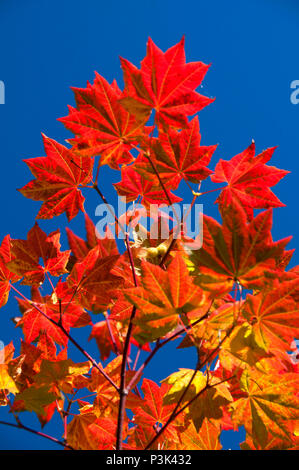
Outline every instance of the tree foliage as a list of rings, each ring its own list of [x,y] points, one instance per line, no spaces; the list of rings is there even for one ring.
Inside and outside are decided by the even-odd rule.
[[[299,385],[295,341],[299,333],[299,268],[286,269],[294,251],[286,249],[290,239],[272,240],[272,209],[284,205],[271,190],[288,172],[269,165],[274,147],[255,155],[255,143],[228,161],[220,159],[213,170],[210,163],[217,146],[202,146],[197,112],[214,101],[196,92],[209,67],[201,62],[186,62],[183,39],[164,53],[149,38],[146,55],[139,68],[123,58],[124,90],[97,74],[94,83],[74,90],[76,104],[61,121],[74,135],[65,146],[43,135],[45,156],[24,160],[35,178],[19,190],[25,197],[42,202],[36,219],[49,219],[65,213],[69,222],[82,210],[85,218],[86,241],[66,227],[69,248],[61,251],[60,230],[47,234],[35,223],[23,240],[7,235],[0,246],[0,306],[5,306],[11,289],[17,294],[19,310],[16,326],[22,329],[24,340],[18,345],[5,345],[0,366],[0,405],[9,407],[16,426],[47,437],[67,449],[211,449],[221,449],[220,436],[223,431],[244,426],[247,434],[241,449],[298,449]],[[99,170],[104,164],[119,172],[120,181],[110,188],[120,196],[144,205],[114,218],[115,234],[122,234],[122,241],[111,238],[111,225],[101,237],[84,208],[85,197],[92,191],[109,207],[109,195],[103,195]],[[203,203],[206,192],[202,188],[209,178],[215,185],[216,199],[222,223],[207,215],[203,215],[202,238],[189,239],[184,218],[174,208],[188,188],[192,209],[197,202]],[[146,376],[148,364],[172,345],[196,350],[198,358],[195,368],[176,369],[159,384]],[[43,428],[57,412],[63,422],[56,438],[27,427],[22,418],[23,411],[35,412]],[[88,353],[88,340],[97,342],[100,361]],[[73,336],[73,328],[80,328],[87,343],[81,344]],[[79,364],[69,357],[72,345],[83,356]],[[162,205],[173,209],[174,218],[162,216]],[[143,216],[153,219],[150,231],[140,223]],[[30,286],[31,296],[25,295],[22,285]]]

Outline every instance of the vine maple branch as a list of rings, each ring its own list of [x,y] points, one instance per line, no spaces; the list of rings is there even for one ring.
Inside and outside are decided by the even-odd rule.
[[[65,448],[67,448],[71,450],[75,450],[74,448],[60,440],[54,437],[33,429],[21,423],[19,424],[12,423],[1,420],[0,419],[0,424],[10,426],[19,429],[25,430],[31,433],[44,438],[48,439]]]
[[[118,392],[120,390],[115,383],[90,355],[67,331],[61,323],[55,321],[51,318],[44,312],[32,301],[25,296],[17,289],[10,283],[11,288],[27,302],[31,305],[50,322],[60,329],[67,337],[78,350],[89,360],[92,364],[110,383]]]
[[[128,387],[127,389],[125,384],[126,378],[126,365],[131,337],[133,326],[133,320],[135,316],[136,312],[136,308],[135,305],[132,309],[126,337],[124,346],[122,363],[121,368],[120,394],[120,400],[118,412],[117,438],[116,443],[116,450],[122,450],[122,438],[125,409],[126,398],[129,392]]]
[[[136,307],[133,306],[129,322],[123,350],[120,379],[120,386],[118,390],[120,396],[120,400],[119,404],[116,437],[116,450],[122,450],[122,439],[125,410],[126,398],[129,392],[126,386],[126,366],[128,358],[128,354],[133,328],[133,323],[136,313]],[[129,234],[124,229],[118,218],[111,209],[108,201],[96,183],[94,183],[93,187],[99,195],[107,208],[113,214],[115,221],[125,235],[125,241],[133,278],[134,286],[137,287],[138,283],[133,256],[129,240]]]

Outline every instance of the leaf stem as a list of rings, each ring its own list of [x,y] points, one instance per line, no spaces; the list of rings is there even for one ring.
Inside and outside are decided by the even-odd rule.
[[[196,192],[193,190],[192,189],[192,194],[197,197],[200,196],[211,193],[216,191],[220,191],[226,188],[227,187],[222,187],[218,188],[202,192]]]
[[[105,315],[105,319],[107,327],[109,334],[110,337],[113,345],[114,351],[117,356],[120,355],[120,352],[117,345],[113,332],[111,327],[110,320],[108,315]]]

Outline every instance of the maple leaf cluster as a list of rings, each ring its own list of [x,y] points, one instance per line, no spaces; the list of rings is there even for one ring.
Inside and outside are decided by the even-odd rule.
[[[42,434],[65,448],[79,450],[114,449],[212,450],[221,449],[221,432],[245,427],[246,437],[241,449],[299,449],[299,413],[297,349],[295,341],[299,334],[299,267],[287,268],[293,254],[287,247],[290,237],[277,241],[272,240],[272,209],[284,205],[271,190],[288,172],[268,165],[275,149],[271,147],[256,156],[254,141],[247,149],[228,160],[220,159],[213,170],[210,163],[217,147],[202,145],[197,113],[214,100],[196,92],[209,67],[201,62],[186,62],[183,39],[164,53],[149,38],[146,55],[139,68],[123,58],[124,90],[97,74],[93,84],[74,89],[75,105],[61,121],[74,135],[65,146],[43,135],[45,156],[24,160],[35,178],[19,190],[25,197],[43,202],[36,219],[49,219],[65,213],[69,222],[81,211],[85,217],[86,239],[81,238],[66,226],[69,249],[61,250],[59,229],[47,235],[36,222],[23,240],[5,236],[0,248],[0,306],[5,306],[11,289],[17,294],[19,312],[14,321],[24,335],[17,353],[12,342],[1,351],[0,377],[0,404],[9,408],[18,428],[29,429],[23,424],[22,411],[35,412],[43,428],[57,413],[62,419],[62,432],[57,438]],[[222,222],[203,214],[203,244],[191,249],[183,221],[177,216],[176,225],[170,227],[170,220],[157,210],[150,232],[141,223],[141,217],[150,217],[151,205],[171,207],[182,200],[181,186],[185,185],[194,203],[204,203],[205,192],[202,187],[209,180],[222,186],[213,188]],[[115,220],[116,231],[123,234],[122,241],[115,241],[108,228],[105,236],[100,236],[84,208],[85,197],[93,191],[108,205],[107,195],[103,195],[99,170],[103,164],[120,173],[120,181],[110,188],[129,202],[142,202],[143,210],[130,211]],[[176,369],[159,384],[146,377],[147,365],[169,347],[194,348],[198,358],[195,368]],[[88,341],[96,341],[99,357],[94,359],[88,352]],[[80,328],[87,341],[83,344],[73,336],[73,328]],[[83,362],[73,362],[70,346],[81,354]],[[133,239],[129,237],[126,226],[133,221]],[[31,296],[22,293],[22,285],[31,287]],[[162,235],[162,226],[168,228],[168,235]],[[157,231],[158,237],[150,237],[153,229]]]

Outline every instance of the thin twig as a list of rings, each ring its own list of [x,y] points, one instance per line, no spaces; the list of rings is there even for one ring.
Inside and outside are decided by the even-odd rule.
[[[75,450],[74,448],[67,444],[62,441],[61,441],[54,437],[33,429],[23,424],[17,424],[8,422],[1,420],[0,419],[0,424],[1,424],[13,427],[19,429],[25,430],[29,432],[38,436],[43,437],[65,448],[67,448],[71,450]]]
[[[123,357],[121,369],[120,386],[119,392],[120,394],[120,400],[118,412],[117,438],[116,443],[116,450],[122,450],[122,439],[124,418],[125,410],[126,398],[129,392],[128,387],[127,389],[125,384],[126,378],[126,365],[131,336],[133,327],[133,322],[136,312],[136,307],[134,306],[132,310],[127,332],[123,353]]]
[[[141,350],[141,347],[139,347],[137,352],[136,355],[133,367],[133,370],[136,370],[137,365],[139,358]]]

